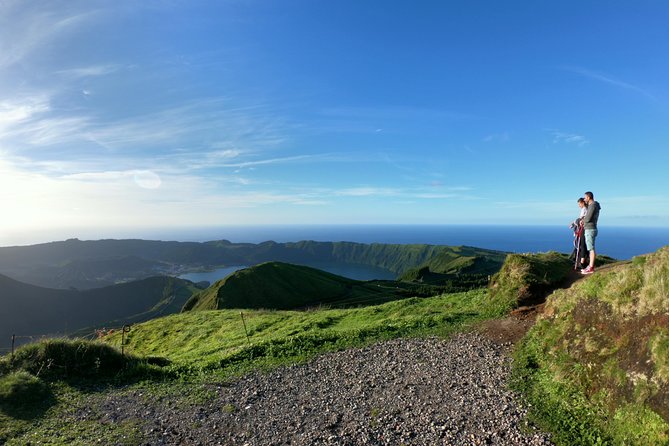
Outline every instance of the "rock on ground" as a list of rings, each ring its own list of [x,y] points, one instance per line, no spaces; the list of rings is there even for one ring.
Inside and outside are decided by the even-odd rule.
[[[214,385],[215,397],[204,404],[185,407],[172,404],[168,399],[152,402],[132,394],[109,396],[95,412],[104,414],[102,422],[117,422],[125,420],[141,420],[146,443],[150,445],[368,445],[552,445],[547,435],[531,428],[525,421],[526,410],[507,386],[509,370],[508,346],[497,344],[478,333],[464,333],[448,339],[398,339],[360,348],[322,355],[308,363],[280,368],[268,373],[253,373],[227,385]]]

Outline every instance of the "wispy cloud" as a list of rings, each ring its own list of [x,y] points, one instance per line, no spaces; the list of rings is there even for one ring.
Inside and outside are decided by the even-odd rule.
[[[57,71],[56,74],[60,74],[70,78],[76,78],[94,77],[107,75],[115,72],[120,69],[120,65],[108,64],[103,65],[98,65],[61,70]]]
[[[509,141],[510,137],[509,133],[507,132],[503,132],[501,133],[497,133],[488,135],[483,138],[484,143],[485,142],[505,142]]]
[[[408,122],[417,123],[426,128],[442,129],[445,123],[462,121],[476,118],[471,114],[454,110],[403,106],[394,106],[390,105],[379,107],[349,107],[345,106],[322,109],[314,115],[308,130],[317,132],[338,133],[360,133],[382,135],[402,132]]]
[[[351,188],[346,188],[335,191],[334,192],[335,195],[344,196],[361,197],[366,196],[397,196],[401,194],[399,190],[391,188],[367,187],[355,187]]]
[[[273,147],[277,146],[287,140],[284,128],[288,125],[277,115],[262,105],[245,107],[230,106],[225,98],[206,98],[193,100],[157,111],[138,116],[129,117],[116,121],[101,123],[91,128],[86,134],[89,138],[103,146],[112,149],[120,149],[130,146],[150,146],[155,144],[177,146],[187,143],[193,145],[207,146],[212,139],[218,144],[233,147],[242,145],[248,148]]]
[[[74,12],[69,8],[44,8],[45,4],[17,1],[5,1],[0,3],[0,70],[10,67],[23,61],[46,43],[51,42],[57,38],[75,29],[80,25],[90,20],[96,15],[96,11],[78,11]]]
[[[37,115],[47,112],[50,108],[48,99],[42,95],[26,97],[17,100],[13,99],[0,101],[0,139],[8,132],[12,131],[14,127],[32,119]]]
[[[552,136],[554,144],[564,143],[577,145],[580,147],[587,145],[590,141],[586,137],[582,135],[572,133],[568,133],[556,130],[552,130],[548,130]]]
[[[256,160],[231,163],[222,163],[218,166],[225,167],[244,168],[257,166],[261,165],[278,164],[309,162],[319,162],[332,161],[338,159],[336,155],[325,153],[327,154],[316,154],[312,155],[308,154],[271,158]]]
[[[128,171],[115,171],[93,172],[89,172],[66,175],[61,178],[64,180],[71,180],[89,182],[112,182],[132,178],[136,185],[145,189],[156,189],[160,187],[162,182],[161,178],[157,173],[150,170],[130,170]]]
[[[467,187],[435,188],[436,187],[422,188],[393,188],[364,186],[359,187],[345,188],[331,191],[326,193],[336,196],[353,197],[392,197],[408,199],[423,199],[427,200],[434,199],[457,199],[472,198],[463,193],[471,191],[471,188]],[[437,189],[443,189],[441,192]]]
[[[57,92],[41,92],[0,99],[0,145],[19,151],[68,143],[72,147],[86,147],[98,156],[100,146],[112,152],[159,149],[162,154],[176,153],[185,146],[190,148],[182,152],[191,154],[191,159],[203,159],[210,164],[222,164],[240,153],[243,147],[245,152],[270,149],[278,146],[286,140],[285,127],[289,125],[279,116],[263,106],[238,107],[230,106],[227,100],[220,98],[195,99],[158,110],[111,120],[85,109],[59,110],[52,105]]]
[[[468,113],[452,110],[403,106],[390,106],[381,107],[335,107],[322,110],[320,114],[324,116],[336,117],[353,118],[357,120],[404,120],[410,117],[415,118],[445,120],[443,119],[453,120],[470,119],[475,117]]]
[[[613,86],[623,89],[633,91],[644,96],[649,99],[656,100],[654,96],[644,89],[638,86],[618,79],[610,75],[588,69],[582,67],[566,66],[567,67],[562,67],[562,69],[582,76],[591,79]]]

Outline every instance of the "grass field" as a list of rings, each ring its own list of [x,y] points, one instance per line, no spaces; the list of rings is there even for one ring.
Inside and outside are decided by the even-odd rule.
[[[486,309],[486,289],[426,298],[407,298],[383,304],[356,308],[336,309],[319,308],[308,311],[226,310],[187,312],[153,320],[134,326],[127,336],[125,348],[130,352],[139,356],[158,356],[166,358],[178,365],[197,367],[201,369],[213,370],[232,358],[243,358],[246,353],[256,361],[262,357],[271,358],[301,358],[321,351],[364,343],[377,339],[407,335],[429,334],[446,334],[465,323],[492,316]],[[104,340],[113,345],[120,346],[120,335],[116,334]],[[294,354],[287,351],[286,345],[302,345]]]
[[[28,443],[90,445],[102,437],[107,444],[141,444],[141,433],[137,425],[126,423],[115,425],[81,421],[77,414],[109,395],[140,389],[147,399],[166,395],[177,404],[191,405],[193,399],[207,399],[207,383],[220,382],[250,370],[271,368],[279,365],[304,361],[324,352],[364,345],[379,340],[406,336],[447,335],[478,321],[496,315],[486,310],[487,290],[480,290],[423,298],[409,298],[372,306],[343,309],[322,308],[305,311],[244,310],[244,323],[238,310],[197,311],[172,315],[135,325],[127,335],[125,351],[132,355],[132,367],[116,373],[101,375],[44,373],[40,371],[45,364],[57,364],[62,369],[77,370],[76,361],[100,362],[89,355],[84,359],[78,341],[53,341],[58,348],[23,347],[35,350],[16,354],[26,359],[22,370],[10,374],[6,356],[0,360],[0,444],[5,440],[7,445],[23,445]],[[121,335],[117,332],[102,340],[109,346],[120,347]],[[60,358],[68,358],[68,367],[59,364]],[[86,348],[94,353],[100,348],[107,355],[103,347]]]

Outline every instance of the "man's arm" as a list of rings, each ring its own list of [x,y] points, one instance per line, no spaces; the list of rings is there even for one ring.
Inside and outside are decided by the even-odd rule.
[[[592,220],[595,210],[595,206],[594,201],[592,204],[588,206],[587,211],[584,217],[583,218],[583,224],[588,223]]]

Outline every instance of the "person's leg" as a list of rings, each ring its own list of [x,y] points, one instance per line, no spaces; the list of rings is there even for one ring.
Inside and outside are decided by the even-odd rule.
[[[595,241],[598,233],[597,229],[586,229],[585,232],[586,247],[589,252],[589,262],[588,269],[594,269],[595,265],[596,254],[595,249]]]

